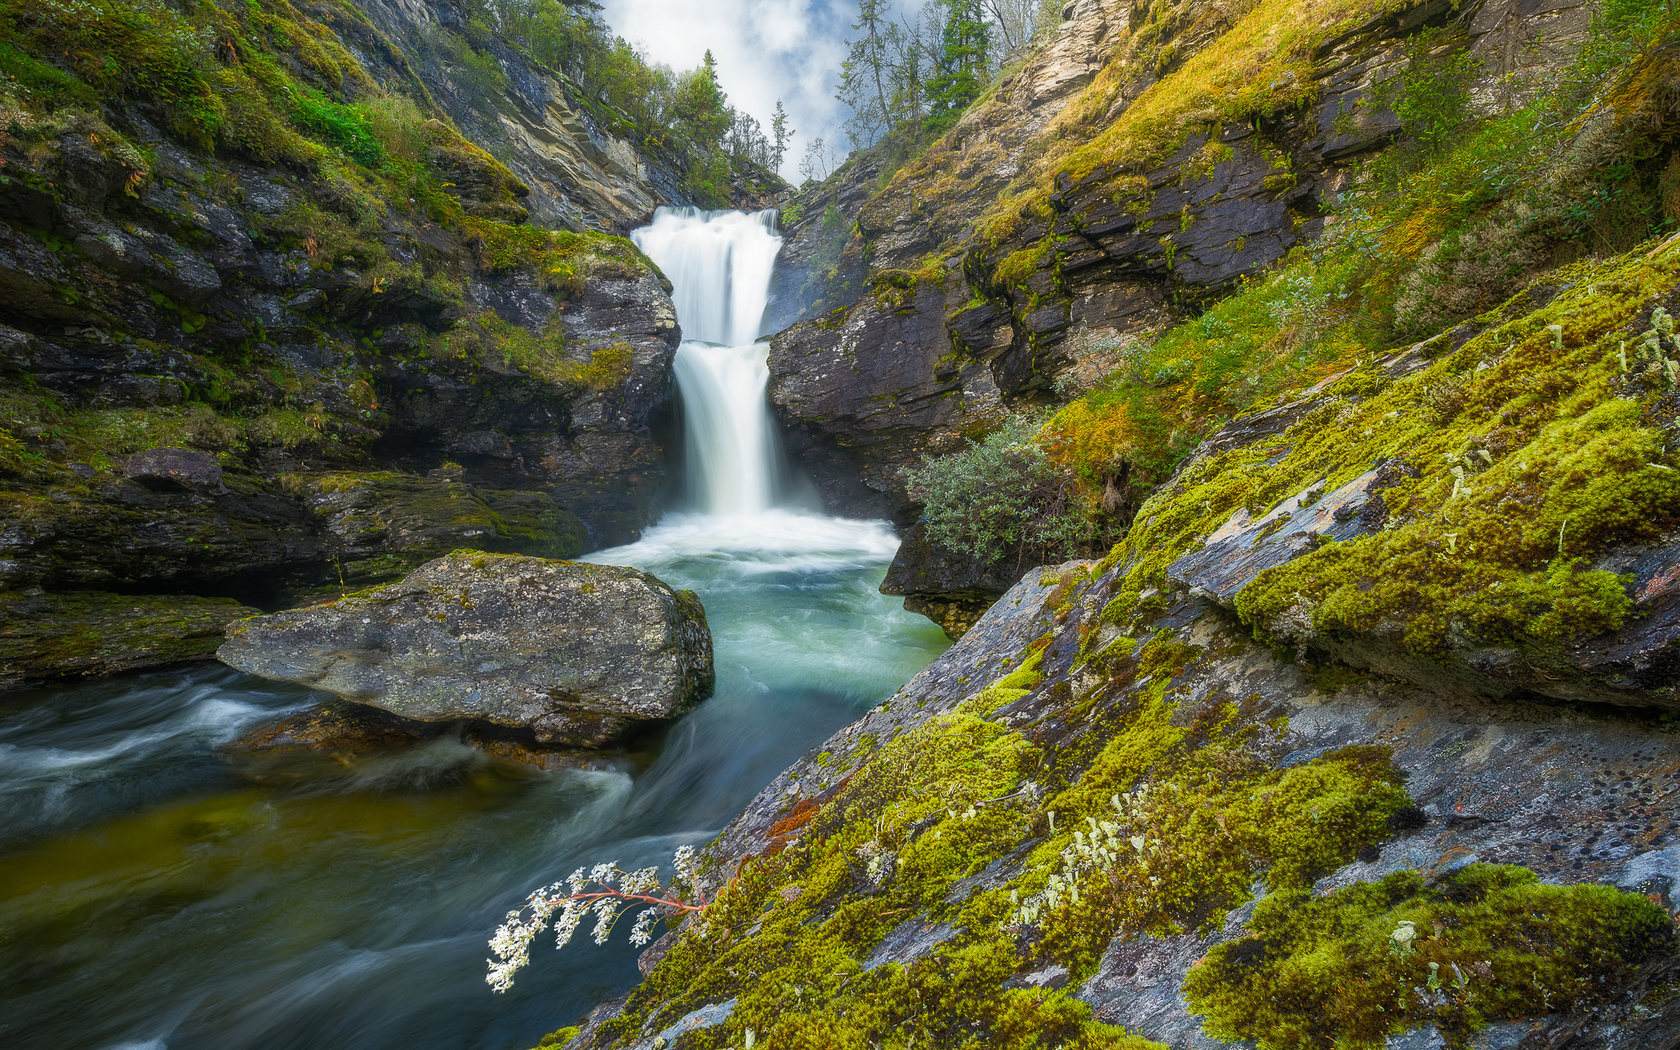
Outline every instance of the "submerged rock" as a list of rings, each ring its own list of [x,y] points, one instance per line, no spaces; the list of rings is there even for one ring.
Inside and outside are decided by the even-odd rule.
[[[231,599],[173,595],[117,595],[98,592],[45,593],[38,589],[0,593],[0,687],[30,680],[102,676],[213,658],[227,622],[257,613]]]
[[[700,602],[692,592],[674,590],[649,574],[628,568],[459,551],[424,565],[398,583],[365,591],[332,603],[255,618],[237,626],[217,656],[242,671],[304,684],[411,719],[430,722],[471,720],[530,732],[542,743],[597,747],[618,739],[637,726],[678,717],[711,693],[713,682],[711,639]]]
[[[372,706],[332,698],[313,707],[264,723],[224,746],[223,751],[239,763],[244,774],[258,781],[288,775],[322,759],[345,765],[447,738],[492,757],[546,770],[620,768],[626,764],[622,756],[604,756],[597,752],[545,747],[476,723],[429,723],[403,718]]]

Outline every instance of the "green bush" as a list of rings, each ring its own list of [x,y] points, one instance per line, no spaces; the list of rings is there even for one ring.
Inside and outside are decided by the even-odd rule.
[[[1049,561],[1082,555],[1095,539],[1095,527],[1080,502],[1072,474],[1054,464],[1035,439],[1044,421],[1038,415],[1015,415],[990,435],[962,450],[901,471],[912,496],[924,502],[923,526],[931,543],[988,562],[1020,547]]]

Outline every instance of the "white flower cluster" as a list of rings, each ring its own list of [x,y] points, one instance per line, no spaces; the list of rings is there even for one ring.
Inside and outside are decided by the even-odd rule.
[[[1022,900],[1017,891],[1011,891],[1011,903],[1014,910],[1010,925],[1017,927],[1033,925],[1041,915],[1055,911],[1064,903],[1078,905],[1081,901],[1081,886],[1090,874],[1115,869],[1128,848],[1140,857],[1148,856],[1149,844],[1143,835],[1127,836],[1121,823],[1088,817],[1086,830],[1075,830],[1073,840],[1059,855],[1060,868],[1051,874],[1044,890]],[[1110,800],[1123,819],[1130,809],[1118,794]]]
[[[657,866],[626,872],[614,862],[600,863],[586,873],[581,866],[564,881],[532,892],[523,906],[509,912],[489,943],[495,958],[488,961],[487,983],[497,992],[504,992],[512,986],[514,975],[529,962],[529,946],[552,918],[558,948],[566,947],[587,915],[595,915],[592,938],[597,945],[605,944],[620,916],[640,903],[648,905],[638,914],[630,934],[631,943],[639,947],[651,941],[653,927],[664,914],[673,911],[696,911],[702,906],[685,904],[678,887],[693,889],[698,883],[693,846],[682,846],[673,857],[674,876],[670,888],[662,885]]]

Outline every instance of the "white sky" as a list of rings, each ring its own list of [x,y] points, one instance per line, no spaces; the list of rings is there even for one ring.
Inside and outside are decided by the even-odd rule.
[[[768,137],[776,99],[781,98],[797,133],[784,161],[781,175],[797,185],[798,165],[806,144],[819,135],[835,153],[844,154],[849,145],[840,126],[847,112],[833,97],[856,0],[603,0],[603,16],[616,33],[644,48],[647,58],[682,71],[699,66],[708,47],[716,58],[719,80],[733,106],[756,117]]]

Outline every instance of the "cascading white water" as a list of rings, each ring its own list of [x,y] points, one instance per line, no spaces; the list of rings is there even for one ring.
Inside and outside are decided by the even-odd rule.
[[[684,406],[688,477],[700,508],[713,515],[755,515],[770,509],[778,457],[764,394],[768,382],[767,345],[755,342],[766,304],[771,274],[781,243],[774,210],[751,213],[660,207],[652,224],[631,234],[635,242],[673,280],[673,299],[685,337],[677,353],[674,369]]]
[[[101,682],[0,709],[0,914],[7,918],[0,974],[7,1046],[215,1047],[219,1050],[457,1050],[462,1046],[527,1045],[637,982],[636,952],[624,939],[541,954],[507,1001],[489,995],[482,979],[486,935],[527,892],[578,867],[619,859],[633,869],[662,862],[678,844],[704,844],[790,762],[888,695],[948,645],[941,629],[876,589],[899,543],[889,524],[770,505],[773,436],[764,406],[765,346],[751,344],[763,308],[776,239],[769,217],[668,212],[638,238],[675,280],[686,330],[738,346],[688,342],[677,364],[697,454],[709,458],[698,484],[717,513],[669,513],[637,543],[587,555],[588,561],[635,566],[701,596],[714,642],[716,693],[651,748],[657,756],[644,773],[510,771],[446,735],[414,750],[354,760],[251,755],[245,773],[223,772],[222,742],[319,697],[227,671],[182,671]],[[392,895],[392,886],[424,885],[426,894]]]
[[[705,211],[690,207],[659,207],[652,224],[632,232],[632,239],[662,270],[674,285],[672,297],[686,339],[729,346],[749,345],[758,336],[775,259],[783,241],[776,230],[776,212]]]

